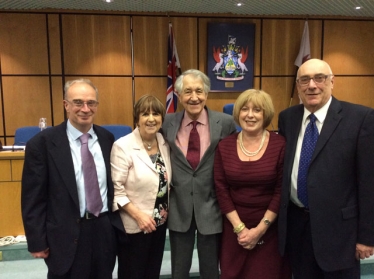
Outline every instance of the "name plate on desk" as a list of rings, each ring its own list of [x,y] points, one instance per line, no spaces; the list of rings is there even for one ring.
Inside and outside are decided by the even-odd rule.
[[[1,147],[0,151],[23,151],[25,150],[25,146],[14,145],[12,146],[2,146],[2,149]]]

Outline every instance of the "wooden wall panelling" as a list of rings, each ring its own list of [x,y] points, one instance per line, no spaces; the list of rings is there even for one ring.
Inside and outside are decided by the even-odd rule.
[[[21,209],[20,205],[21,193],[21,182],[0,182],[0,193],[1,191],[0,200],[0,210],[1,214],[0,223],[0,237],[4,237],[10,235],[15,236],[20,235],[24,235],[23,225],[21,217]]]
[[[373,108],[374,108],[374,101],[372,88],[374,88],[374,78],[369,76],[367,77],[350,77],[334,76],[334,82],[333,95],[337,98],[342,101],[346,101],[367,106]]]
[[[254,75],[260,75],[260,56],[261,26],[261,20],[257,19],[246,19],[224,18],[200,18],[199,21],[199,70],[203,71],[203,72],[207,73],[207,70],[213,70],[211,69],[206,69],[207,65],[207,53],[211,54],[210,50],[207,50],[207,46],[208,44],[207,40],[208,36],[207,29],[208,31],[208,23],[214,22],[223,23],[248,24],[254,23],[256,25],[255,34],[255,44],[254,71]]]
[[[294,75],[296,71],[294,63],[299,51],[305,20],[300,20],[271,19],[263,21],[263,33],[262,56],[262,75]],[[320,57],[321,34],[321,22],[314,20],[308,20],[311,45],[311,57]]]
[[[168,27],[168,23],[169,19],[166,17],[154,17],[134,16],[133,19],[134,67],[135,75],[166,75],[167,69],[167,49]]]
[[[9,160],[0,160],[0,170],[1,168],[0,177],[0,181],[11,181],[11,161]]]
[[[50,70],[51,74],[61,74],[62,72],[61,57],[61,48],[60,33],[59,16],[55,14],[49,14],[48,17],[48,23],[49,43],[50,65]]]
[[[210,92],[208,96],[207,105],[210,109],[222,112],[223,110],[223,106],[228,103],[234,103],[241,92]],[[254,80],[254,88],[259,88],[260,77],[255,77]]]
[[[135,101],[134,103],[142,96],[146,94],[152,95],[158,98],[164,105],[166,108],[166,90],[167,82],[166,77],[136,77],[135,80]]]
[[[324,58],[330,65],[334,74],[339,75],[373,75],[374,73],[374,21],[341,21],[325,20],[324,47]]]
[[[1,59],[2,75],[13,74],[48,74],[47,36],[46,21],[46,16],[43,14],[27,14],[5,13],[0,13],[0,39]]]
[[[93,83],[98,89],[99,93],[99,103],[98,110],[94,122],[99,125],[108,124],[123,124],[131,126],[133,121],[132,118],[133,109],[132,108],[132,95],[131,91],[132,85],[132,79],[129,77],[90,77],[90,79]]]
[[[70,75],[131,75],[131,70],[130,32],[130,18],[126,16],[92,15],[62,15],[62,24],[65,74]]]
[[[4,110],[6,125],[6,130],[7,136],[14,136],[15,131],[18,127],[27,126],[34,126],[38,125],[39,119],[41,117],[47,118],[47,124],[51,126],[51,117],[50,96],[49,81],[48,77],[33,77],[35,76],[17,77],[3,76],[4,106]]]
[[[196,18],[172,17],[168,18],[164,17],[145,17],[133,16],[133,23],[134,49],[134,61],[135,75],[154,75],[158,76],[167,74],[168,34],[169,30],[168,26],[169,20],[172,24],[177,50],[181,65],[181,70],[184,71],[188,69],[197,67],[197,23]]]
[[[173,28],[174,36],[176,42],[177,50],[181,65],[182,72],[191,69],[196,69],[198,66],[198,46],[197,23],[197,19],[193,17],[170,17],[169,20],[172,24]],[[167,61],[167,44],[168,40],[167,37],[168,33],[165,38],[161,38],[165,43],[165,50],[161,50],[166,53],[165,59],[163,62],[163,66],[165,69],[165,73],[166,75]]]
[[[51,77],[52,87],[52,102],[53,110],[52,108],[53,114],[53,124],[51,120],[50,122],[49,120],[48,125],[54,126],[59,124],[64,121],[64,112],[65,112],[63,104],[63,96],[64,94],[63,89],[64,83],[63,85],[62,77]],[[71,78],[67,78],[68,81]]]
[[[289,107],[290,102],[291,98],[292,85],[294,81],[294,77],[263,77],[262,80],[262,89],[269,94],[272,98],[273,103],[275,110],[275,114],[272,123],[275,129],[278,129],[278,114],[283,110]],[[293,97],[293,105],[299,103],[297,93],[295,93]]]
[[[3,112],[2,107],[3,109],[2,98],[2,94],[3,94],[1,90],[1,86],[0,89],[0,140],[4,146],[5,142],[5,139],[4,134],[6,133],[4,133],[5,131],[3,123]],[[1,58],[1,52],[0,54],[0,60]],[[1,78],[0,81],[1,83]]]

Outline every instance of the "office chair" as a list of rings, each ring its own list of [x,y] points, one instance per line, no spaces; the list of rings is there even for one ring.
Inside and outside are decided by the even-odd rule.
[[[223,112],[230,115],[233,115],[233,110],[234,104],[232,103],[228,103],[230,104],[225,104],[223,107]]]
[[[230,103],[223,106],[223,112],[230,115],[233,115],[233,111],[234,105],[233,103]],[[236,128],[239,133],[242,129],[240,126],[236,125]]]
[[[132,132],[132,128],[130,126],[124,125],[101,125],[101,126],[109,131],[114,135],[115,141],[121,137],[122,137]]]
[[[39,127],[37,126],[24,126],[26,127],[21,127],[16,129],[15,134],[14,145],[26,145],[27,141],[31,139],[34,136],[41,131]]]

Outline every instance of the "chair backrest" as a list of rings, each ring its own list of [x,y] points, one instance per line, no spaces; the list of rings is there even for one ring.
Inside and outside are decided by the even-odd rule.
[[[223,106],[223,112],[230,115],[233,115],[233,110],[234,104],[232,103],[230,103]],[[242,130],[242,128],[240,126],[236,125],[236,128],[238,132]]]
[[[223,106],[223,112],[230,115],[233,115],[233,110],[234,104],[232,103],[230,103]]]
[[[24,126],[26,127],[21,127],[16,129],[15,134],[14,145],[26,145],[27,141],[31,139],[34,136],[41,131],[39,127],[37,126]]]
[[[114,136],[115,140],[119,139],[119,138],[124,136],[132,132],[132,128],[130,126],[124,125],[102,125],[100,126],[106,129],[111,132]]]

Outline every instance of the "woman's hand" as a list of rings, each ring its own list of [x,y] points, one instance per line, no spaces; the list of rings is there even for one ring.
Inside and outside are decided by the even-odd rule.
[[[151,233],[151,232],[156,230],[156,223],[154,219],[148,215],[141,211],[140,210],[137,214],[136,218],[135,218],[140,229],[142,231],[145,233]]]
[[[239,234],[238,232],[238,237],[237,237],[239,245],[241,245],[243,248],[251,250],[256,246],[263,234],[262,234],[260,230],[256,227],[257,228],[253,228],[249,229],[247,228],[243,229]]]

